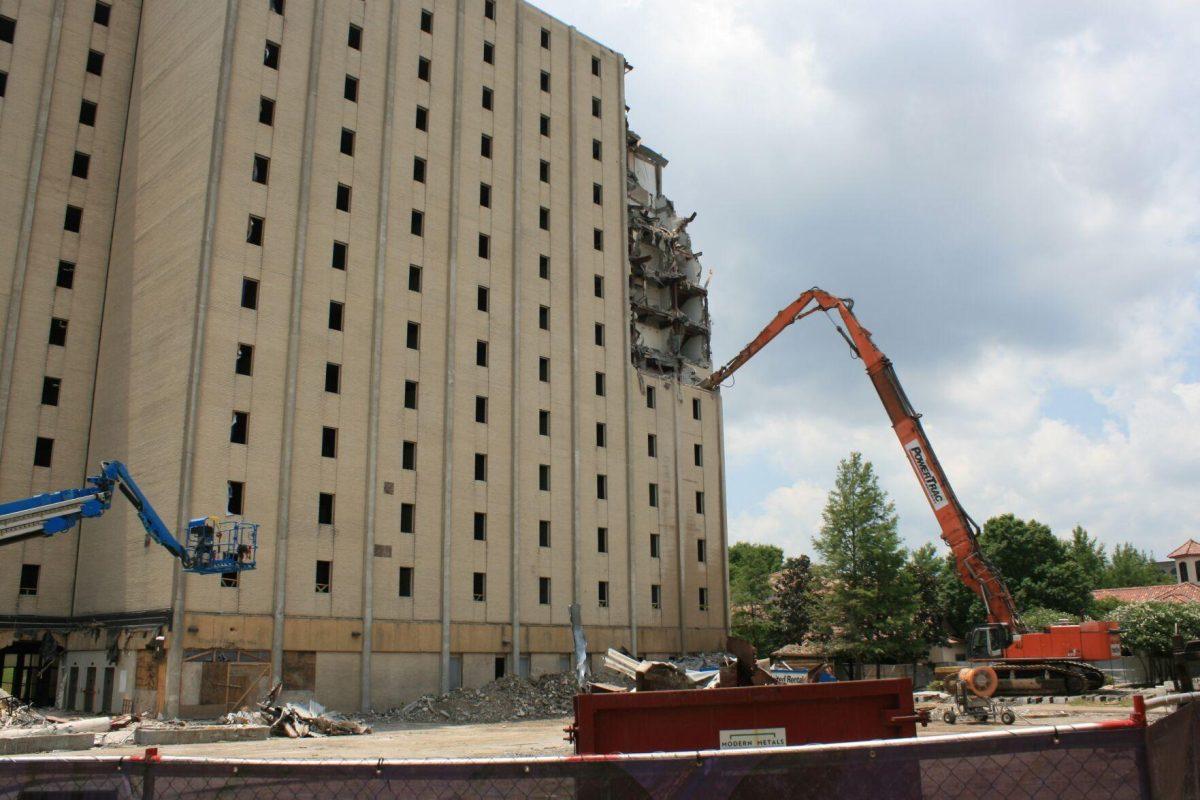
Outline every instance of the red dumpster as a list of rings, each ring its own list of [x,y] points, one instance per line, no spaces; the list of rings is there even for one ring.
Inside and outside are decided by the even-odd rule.
[[[742,748],[914,737],[917,730],[910,679],[903,678],[846,682],[604,694],[580,694],[575,697],[575,722],[571,729],[577,754],[597,754]]]

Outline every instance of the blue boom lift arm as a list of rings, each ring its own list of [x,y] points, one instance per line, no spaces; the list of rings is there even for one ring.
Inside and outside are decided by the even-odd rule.
[[[181,561],[185,571],[203,574],[234,572],[255,569],[258,524],[207,517],[190,520],[182,543],[172,534],[122,462],[104,461],[99,475],[87,478],[87,487],[64,490],[0,504],[0,546],[39,536],[50,536],[69,530],[82,519],[98,517],[110,508],[114,490],[119,490],[133,506],[147,534],[156,542]]]

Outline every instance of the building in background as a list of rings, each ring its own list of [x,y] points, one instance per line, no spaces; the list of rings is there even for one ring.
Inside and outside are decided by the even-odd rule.
[[[648,656],[720,648],[728,625],[720,396],[694,386],[710,369],[707,293],[682,220],[661,192],[664,161],[627,130],[622,56],[532,6],[511,0],[220,0],[0,1],[0,286],[7,288],[0,355],[0,500],[81,484],[102,458],[126,461],[170,525],[217,509],[261,524],[257,571],[225,576],[190,576],[146,538],[127,504],[69,534],[23,542],[0,552],[0,654],[8,687],[29,698],[89,711],[150,710],[202,715],[237,705],[275,679],[336,709],[387,707],[434,690],[562,669],[572,648],[568,607],[578,602],[591,651],[619,645]]]

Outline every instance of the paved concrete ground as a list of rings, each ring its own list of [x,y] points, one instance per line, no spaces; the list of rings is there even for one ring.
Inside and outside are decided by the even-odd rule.
[[[210,757],[287,758],[422,758],[435,757],[480,758],[527,755],[567,755],[572,753],[571,745],[563,740],[563,728],[572,720],[561,719],[469,725],[394,723],[378,726],[372,735],[301,739],[274,738],[258,742],[234,742],[165,746],[158,748],[163,755],[186,755]],[[1130,713],[1128,707],[1107,705],[1096,707],[1054,706],[1017,707],[1018,719],[1014,727],[1078,723],[1125,717]],[[959,723],[951,726],[936,720],[931,726],[919,730],[920,736],[1004,729],[998,724]],[[142,748],[130,744],[92,749],[91,755],[133,755],[142,753]]]

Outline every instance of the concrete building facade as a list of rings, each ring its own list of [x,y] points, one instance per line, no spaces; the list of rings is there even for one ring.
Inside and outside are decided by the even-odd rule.
[[[166,521],[181,530],[190,517],[222,513],[260,523],[258,570],[223,576],[192,575],[146,537],[127,503],[67,534],[7,547],[0,558],[3,665],[24,676],[24,689],[76,709],[206,714],[236,706],[274,681],[338,709],[386,708],[424,693],[565,668],[571,648],[570,606],[577,603],[591,653],[620,645],[645,655],[720,648],[728,625],[720,396],[694,386],[709,371],[707,295],[681,219],[661,193],[664,161],[627,130],[622,56],[530,5],[512,0],[140,0],[0,0],[0,245],[3,333],[0,367],[0,490],[5,500],[80,484],[101,459],[125,460]]]

